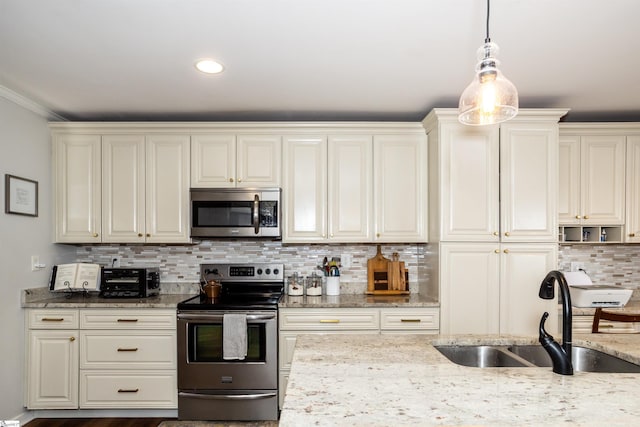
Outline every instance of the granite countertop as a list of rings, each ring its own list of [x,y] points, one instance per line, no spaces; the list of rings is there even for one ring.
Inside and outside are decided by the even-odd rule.
[[[283,409],[280,420],[280,427],[307,425],[330,426],[492,425],[538,425],[625,426],[637,424],[640,416],[637,398],[640,393],[640,374],[612,374],[577,372],[572,376],[555,375],[550,368],[527,367],[523,368],[477,368],[460,366],[451,362],[438,352],[432,345],[449,343],[472,344],[538,343],[536,337],[456,337],[405,335],[300,335],[297,340]],[[581,334],[574,337],[574,344],[598,349],[640,363],[640,334]]]
[[[178,303],[189,298],[195,296],[192,294],[161,294],[157,296],[145,298],[100,298],[95,292],[86,294],[80,293],[52,292],[45,288],[23,289],[22,296],[22,302],[21,306],[24,308],[168,308],[175,309]]]
[[[343,294],[335,296],[295,296],[285,295],[279,305],[280,308],[352,308],[375,307],[439,307],[438,299],[424,295],[412,293],[408,295],[387,296],[358,294]]]

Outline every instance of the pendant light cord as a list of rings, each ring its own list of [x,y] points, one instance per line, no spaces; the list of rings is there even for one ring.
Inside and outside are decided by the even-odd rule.
[[[487,5],[486,24],[486,34],[485,43],[489,43],[490,41],[489,31],[489,27],[490,7],[490,0],[487,0]]]

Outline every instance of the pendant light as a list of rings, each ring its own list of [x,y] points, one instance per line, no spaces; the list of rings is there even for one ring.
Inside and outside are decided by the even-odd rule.
[[[459,122],[468,125],[488,125],[506,121],[516,116],[518,111],[518,95],[516,87],[502,74],[498,68],[499,62],[496,58],[499,50],[498,46],[490,41],[489,30],[490,0],[487,0],[486,36],[484,44],[478,50],[478,63],[476,67],[476,75],[473,80],[461,95],[459,103]]]

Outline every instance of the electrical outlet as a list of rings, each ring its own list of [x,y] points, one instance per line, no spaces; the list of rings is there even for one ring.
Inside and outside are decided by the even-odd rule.
[[[39,260],[39,256],[35,255],[36,256],[31,256],[31,271],[38,271],[44,268],[45,268],[45,264],[41,264]]]
[[[341,266],[344,268],[350,268],[352,265],[352,255],[350,254],[342,254],[341,257]]]
[[[584,270],[584,263],[582,262],[571,262],[570,267],[572,272],[581,271],[579,270]]]

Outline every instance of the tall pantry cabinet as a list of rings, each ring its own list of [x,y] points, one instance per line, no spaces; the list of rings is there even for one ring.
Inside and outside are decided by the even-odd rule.
[[[429,236],[435,254],[432,269],[439,286],[441,310],[440,331],[444,334],[536,334],[541,316],[545,311],[555,313],[557,300],[541,300],[538,296],[539,285],[547,272],[557,267],[557,198],[558,122],[567,110],[521,110],[516,119],[494,126],[472,127],[459,124],[455,109],[435,109],[423,121],[429,140]],[[547,328],[552,331],[557,329],[557,316],[549,316]]]

